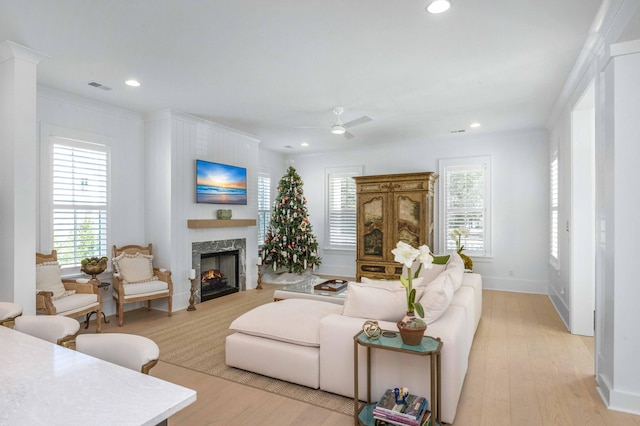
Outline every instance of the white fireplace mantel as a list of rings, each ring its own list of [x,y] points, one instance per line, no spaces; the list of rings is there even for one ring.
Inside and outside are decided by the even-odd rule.
[[[194,229],[205,228],[216,228],[239,227],[245,227],[256,226],[256,219],[227,219],[223,220],[209,219],[189,219],[187,222],[188,228]]]

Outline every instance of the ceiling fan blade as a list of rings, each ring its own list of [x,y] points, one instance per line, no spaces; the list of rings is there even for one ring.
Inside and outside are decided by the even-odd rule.
[[[351,139],[355,137],[355,136],[347,131],[342,135],[345,139]]]
[[[372,119],[367,116],[363,116],[361,117],[343,124],[343,127],[348,128],[349,128],[372,121]]]

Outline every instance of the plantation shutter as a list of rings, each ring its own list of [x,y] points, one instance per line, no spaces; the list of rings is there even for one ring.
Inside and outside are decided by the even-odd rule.
[[[330,173],[328,177],[328,210],[329,246],[336,248],[342,248],[355,249],[356,243],[356,184],[352,177],[358,174],[354,172],[338,172],[336,173]]]
[[[550,243],[550,254],[552,262],[558,262],[558,242],[559,230],[558,226],[559,188],[559,181],[558,158],[556,154],[552,160],[550,167],[550,190],[551,198],[550,202],[551,206],[551,222],[550,226],[551,230]]]
[[[59,263],[64,266],[79,266],[82,258],[95,256],[99,257],[107,255],[107,230],[108,182],[108,154],[105,146],[67,140],[60,138],[56,138],[52,148],[53,189],[52,194],[53,247],[57,250]]]
[[[469,230],[469,236],[461,241],[465,249],[465,253],[473,255],[488,255],[489,243],[489,211],[488,207],[489,179],[488,161],[479,161],[457,164],[452,164],[444,166],[444,218],[446,250],[456,250],[456,243],[449,235],[453,229],[464,227]]]
[[[260,173],[258,177],[258,245],[263,245],[265,237],[268,230],[271,218],[270,194],[271,180],[269,175]]]

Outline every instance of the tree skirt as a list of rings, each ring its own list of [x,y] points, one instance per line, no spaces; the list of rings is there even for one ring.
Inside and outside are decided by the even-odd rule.
[[[303,282],[311,284],[316,284],[325,281],[324,279],[312,274],[312,270],[307,270],[301,274],[292,273],[284,271],[277,271],[275,272],[268,266],[262,270],[261,279],[263,283],[284,285],[295,284]]]

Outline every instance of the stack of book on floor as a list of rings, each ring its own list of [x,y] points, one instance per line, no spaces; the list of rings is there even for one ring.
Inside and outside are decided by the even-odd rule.
[[[405,426],[424,426],[429,425],[431,414],[427,409],[428,401],[423,397],[410,394],[406,397],[407,404],[396,404],[396,398],[393,389],[388,389],[373,409],[373,415],[376,426],[396,425]]]

